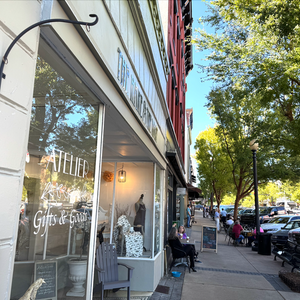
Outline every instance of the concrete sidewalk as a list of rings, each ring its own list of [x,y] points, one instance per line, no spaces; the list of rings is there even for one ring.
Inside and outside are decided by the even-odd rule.
[[[205,250],[198,255],[203,264],[196,264],[197,272],[190,273],[186,269],[184,276],[180,279],[183,283],[182,290],[180,280],[173,278],[169,275],[161,280],[160,285],[169,287],[169,294],[164,293],[154,292],[150,299],[154,300],[193,299],[213,299],[232,300],[236,299],[251,300],[257,299],[288,300],[300,300],[300,294],[291,291],[281,280],[278,276],[279,270],[284,270],[291,271],[291,266],[281,267],[281,260],[273,261],[273,255],[268,256],[262,255],[243,245],[235,247],[226,243],[224,231],[218,234],[218,249],[217,253],[207,250]],[[190,239],[195,241],[197,251],[200,251],[201,231],[201,225],[215,225],[212,219],[202,217],[202,212],[196,211],[196,222],[188,232]],[[183,266],[181,269],[184,272]],[[180,298],[180,291],[182,293]]]

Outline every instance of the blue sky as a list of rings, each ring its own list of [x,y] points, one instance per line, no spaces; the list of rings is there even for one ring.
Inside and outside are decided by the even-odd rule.
[[[205,62],[201,60],[206,56],[204,54],[197,51],[193,47],[193,62],[194,66],[192,72],[191,70],[186,80],[187,84],[186,103],[186,108],[193,108],[193,122],[192,139],[191,154],[195,154],[194,146],[196,138],[200,132],[204,130],[209,126],[214,126],[214,120],[210,118],[207,110],[204,106],[207,101],[206,98],[211,88],[212,84],[211,82],[201,82],[200,77],[199,70],[196,64],[202,64]],[[204,16],[207,10],[206,5],[200,0],[192,0],[193,28],[193,33],[195,28],[203,28],[203,25],[199,24],[198,21],[199,17]],[[211,32],[211,28],[205,28],[207,31]]]

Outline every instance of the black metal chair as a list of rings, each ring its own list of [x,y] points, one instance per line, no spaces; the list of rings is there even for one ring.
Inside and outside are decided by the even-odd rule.
[[[186,264],[182,262],[179,264],[183,264],[187,266],[188,266],[189,270],[189,274],[190,272],[190,264],[189,257],[185,251],[181,249],[174,247],[168,246],[171,248],[172,254],[172,260],[169,271],[171,272],[172,267],[175,266],[176,260],[177,259],[181,259],[186,258]]]
[[[227,236],[229,236],[228,245],[231,243],[235,246],[237,246],[237,241],[236,240],[235,233],[231,233]]]

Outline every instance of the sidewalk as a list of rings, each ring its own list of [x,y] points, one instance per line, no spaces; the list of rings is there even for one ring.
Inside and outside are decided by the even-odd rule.
[[[189,273],[187,269],[180,267],[182,274],[181,278],[174,278],[169,275],[165,276],[158,285],[169,287],[169,293],[154,292],[150,299],[155,300],[200,299],[213,299],[232,300],[236,299],[251,300],[261,299],[266,300],[270,299],[275,300],[300,300],[300,294],[291,291],[281,280],[278,276],[279,270],[284,270],[291,271],[291,267],[288,265],[281,267],[282,260],[273,261],[273,255],[268,256],[260,255],[255,252],[250,248],[243,246],[238,246],[228,245],[223,230],[218,236],[218,246],[217,253],[206,250],[199,254],[199,258],[203,264],[196,264],[197,273],[193,272]],[[202,217],[202,212],[196,211],[196,222],[188,233],[191,240],[195,240],[197,251],[200,251],[201,231],[201,225],[215,225],[212,219]]]

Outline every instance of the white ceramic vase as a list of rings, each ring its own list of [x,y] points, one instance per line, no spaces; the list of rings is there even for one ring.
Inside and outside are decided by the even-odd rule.
[[[69,278],[72,282],[73,286],[73,288],[67,292],[66,296],[81,297],[85,296],[85,289],[83,286],[85,282],[86,279],[87,261],[86,259],[79,260],[78,258],[73,258],[68,261],[69,267]]]

